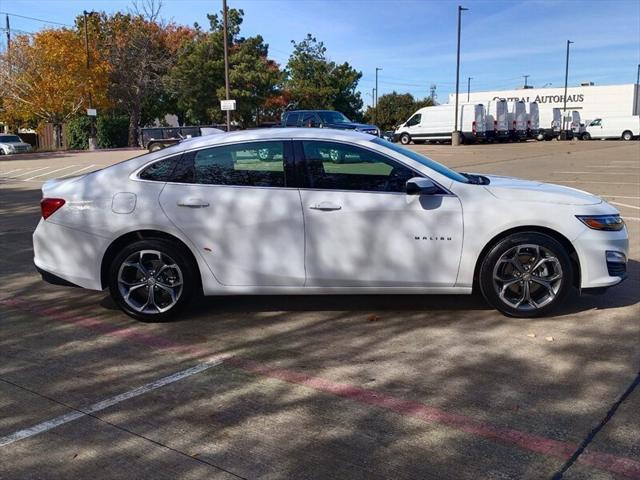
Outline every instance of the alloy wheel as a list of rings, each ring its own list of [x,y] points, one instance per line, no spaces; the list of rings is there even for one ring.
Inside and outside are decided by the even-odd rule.
[[[176,305],[183,291],[183,275],[179,266],[170,256],[157,250],[140,250],[127,257],[120,266],[117,278],[118,289],[123,299],[129,307],[137,312],[147,314],[154,314],[166,312]]]
[[[561,263],[555,254],[546,248],[535,244],[523,244],[511,248],[502,255],[496,263],[493,270],[493,286],[501,301],[507,305],[519,311],[531,311],[539,309],[551,303],[559,293],[563,282],[563,273]]]

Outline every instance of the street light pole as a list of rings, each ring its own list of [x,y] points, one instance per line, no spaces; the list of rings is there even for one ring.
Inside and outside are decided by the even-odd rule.
[[[85,10],[83,12],[84,40],[86,59],[86,63],[87,75],[90,75],[90,57],[88,37],[87,17],[93,14],[95,12],[89,12]],[[95,150],[97,146],[95,127],[95,121],[92,114],[90,117],[90,133],[88,141],[88,146],[89,150]],[[92,93],[89,87],[88,98],[88,108],[93,110]]]
[[[638,64],[637,73],[637,75],[636,84],[640,84],[640,64]]]
[[[223,24],[224,46],[224,60],[225,82],[225,90],[226,100],[229,100],[230,95],[229,88],[229,75],[228,52],[228,39],[227,35],[228,27],[228,19],[227,4],[226,0],[223,0]],[[230,131],[230,115],[231,113],[228,109],[226,112],[226,125],[227,131]]]
[[[561,134],[566,130],[566,111],[567,97],[568,79],[569,57],[569,52],[570,44],[575,43],[567,39],[566,54],[565,80],[564,90],[563,109],[563,131]]]
[[[459,80],[460,58],[460,49],[461,27],[461,12],[469,9],[461,7],[463,6],[458,6],[457,50],[456,69],[456,85],[455,106],[455,110],[454,131],[452,134],[452,145],[460,145],[460,133],[458,130],[458,116],[459,94]]]
[[[528,85],[528,77],[531,75],[523,75],[524,79],[524,89],[527,89]]]
[[[376,123],[377,119],[377,114],[378,94],[378,72],[382,70],[384,70],[380,67],[376,67],[375,70],[375,89],[374,110],[374,124]]]
[[[471,101],[470,100],[470,83],[473,78],[474,77],[468,77],[468,81],[467,98],[467,102]]]

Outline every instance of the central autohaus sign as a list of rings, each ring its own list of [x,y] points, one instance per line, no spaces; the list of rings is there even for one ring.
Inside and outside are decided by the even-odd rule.
[[[492,99],[494,100],[520,101],[529,102],[535,102],[543,104],[546,103],[564,103],[564,95],[538,95],[532,100],[532,96],[520,97],[510,97],[506,98],[497,96]],[[584,102],[584,94],[576,94],[572,95],[567,95],[567,102],[579,103]]]

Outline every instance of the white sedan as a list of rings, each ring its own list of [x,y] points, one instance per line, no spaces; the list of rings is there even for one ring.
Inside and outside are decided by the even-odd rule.
[[[175,314],[195,295],[286,294],[469,294],[477,288],[491,305],[508,315],[523,317],[546,315],[561,302],[572,287],[590,291],[607,289],[625,279],[629,235],[617,210],[596,196],[567,187],[503,177],[459,173],[410,150],[362,133],[324,129],[263,129],[196,138],[75,178],[48,181],[43,187],[42,218],[34,234],[35,265],[47,281],[97,290],[108,289],[119,306],[132,317],[147,321],[161,321]]]

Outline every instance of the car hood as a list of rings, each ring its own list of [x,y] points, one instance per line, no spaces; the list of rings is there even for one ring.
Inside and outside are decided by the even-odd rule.
[[[364,124],[353,122],[346,122],[342,123],[330,123],[326,125],[332,128],[343,129],[363,129],[368,130],[377,129],[377,127],[373,125]]]
[[[522,201],[555,204],[572,205],[592,205],[602,203],[602,199],[587,192],[568,187],[536,181],[532,181],[500,176],[484,175],[491,181],[484,188],[496,197],[503,200],[516,201]]]

